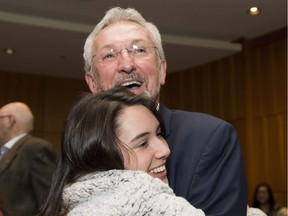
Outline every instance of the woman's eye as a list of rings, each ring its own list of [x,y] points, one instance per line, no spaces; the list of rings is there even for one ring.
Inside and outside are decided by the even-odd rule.
[[[139,143],[138,147],[142,148],[146,147],[148,143],[146,142],[144,142],[140,144]]]
[[[157,134],[158,137],[164,137],[164,133],[161,131],[160,130]]]

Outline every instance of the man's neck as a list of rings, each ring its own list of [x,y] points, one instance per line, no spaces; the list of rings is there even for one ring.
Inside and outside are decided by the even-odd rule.
[[[14,137],[4,144],[7,148],[12,148],[15,143],[19,140],[26,135],[27,135],[27,133],[23,133],[21,134],[20,134]]]

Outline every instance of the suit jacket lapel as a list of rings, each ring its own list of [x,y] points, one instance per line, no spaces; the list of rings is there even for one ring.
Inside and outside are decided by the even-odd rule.
[[[164,122],[164,123],[166,138],[168,138],[170,134],[170,123],[172,115],[172,111],[168,109],[168,108],[161,104],[160,105],[159,111],[161,115]]]
[[[26,135],[23,137],[15,143],[13,147],[7,151],[7,152],[0,160],[0,175],[1,175],[17,156],[17,154],[20,148],[22,147],[26,140],[30,138],[32,136],[30,135]]]

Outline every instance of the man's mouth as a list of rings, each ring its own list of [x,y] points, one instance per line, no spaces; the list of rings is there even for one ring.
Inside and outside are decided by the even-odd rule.
[[[143,82],[137,81],[128,81],[123,83],[120,85],[130,89],[133,88],[137,87],[141,87],[142,83]]]
[[[157,167],[149,171],[149,173],[154,173],[152,174],[160,173],[166,170],[166,169],[165,165],[164,165]]]

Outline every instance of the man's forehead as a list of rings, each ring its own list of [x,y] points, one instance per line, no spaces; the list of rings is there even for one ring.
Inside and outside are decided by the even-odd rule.
[[[120,40],[118,41],[125,40],[130,40],[145,39],[149,38],[149,31],[144,27],[136,23],[128,21],[121,21],[123,22],[118,22],[111,24],[107,26],[103,29],[96,35],[95,34],[94,42],[98,43],[99,39],[103,44],[103,41],[116,40],[114,41]]]

